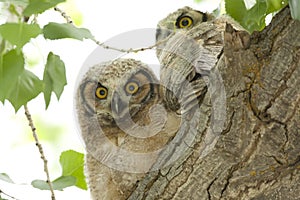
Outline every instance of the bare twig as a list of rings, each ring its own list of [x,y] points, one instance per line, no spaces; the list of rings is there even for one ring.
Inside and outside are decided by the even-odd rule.
[[[6,196],[11,199],[15,200],[19,200],[18,199],[10,195],[9,195],[1,190],[0,189],[0,194],[6,195],[4,196]],[[0,195],[0,199],[1,199],[1,195]]]
[[[73,22],[70,16],[67,15],[66,12],[65,12],[61,9],[57,7],[54,7],[54,10],[60,13],[62,17],[66,20],[67,23],[73,24]]]
[[[104,43],[99,41],[95,39],[93,41],[99,46],[100,46],[105,49],[115,50],[124,53],[136,53],[142,51],[150,50],[153,49],[159,45],[165,42],[169,39],[172,34],[165,39],[160,41],[153,45],[146,47],[139,48],[135,49],[122,49],[114,47],[109,46],[104,44]],[[61,9],[57,7],[55,7],[54,10],[60,13],[62,17],[66,20],[67,23],[73,24],[73,21],[72,21],[70,16],[69,16]]]
[[[142,51],[150,50],[153,49],[159,45],[165,43],[169,37],[167,37],[167,38],[158,42],[153,45],[146,47],[139,48],[133,49],[122,49],[118,48],[105,45],[106,44],[99,42],[101,41],[94,40],[95,43],[100,46],[106,49],[114,50],[119,51],[125,53],[136,53]]]
[[[39,141],[38,137],[36,133],[36,129],[33,123],[33,121],[30,113],[29,112],[27,105],[24,105],[25,113],[26,116],[29,123],[29,125],[31,128],[32,133],[40,154],[44,164],[44,170],[46,174],[47,180],[47,182],[49,186],[51,193],[51,199],[54,200],[55,200],[55,196],[51,180],[50,179],[49,171],[48,168],[47,164],[48,162],[45,156],[41,143]]]

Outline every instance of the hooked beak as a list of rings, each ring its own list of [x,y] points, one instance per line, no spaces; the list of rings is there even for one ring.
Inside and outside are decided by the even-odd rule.
[[[118,93],[114,93],[113,96],[111,104],[111,107],[112,111],[116,118],[121,118],[128,112],[129,102],[126,102],[121,99],[119,94]]]

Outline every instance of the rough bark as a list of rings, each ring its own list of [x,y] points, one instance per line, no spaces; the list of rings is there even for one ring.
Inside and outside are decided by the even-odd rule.
[[[225,35],[224,59],[220,64],[218,68],[224,82],[227,101],[225,126],[213,149],[205,156],[199,156],[202,146],[203,139],[200,135],[191,148],[185,149],[185,155],[166,168],[149,173],[144,179],[137,184],[129,199],[256,199],[300,199],[300,88],[300,22],[291,19],[289,9],[285,8],[273,19],[271,24],[262,31],[249,36],[243,32],[237,32],[228,25]],[[211,108],[203,106],[202,111],[206,114],[204,121],[211,117]],[[204,99],[203,104],[208,103],[209,99]],[[197,134],[201,134],[204,130],[198,130]]]

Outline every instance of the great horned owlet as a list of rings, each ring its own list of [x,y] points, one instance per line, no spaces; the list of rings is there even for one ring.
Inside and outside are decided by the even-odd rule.
[[[173,112],[169,112],[164,105],[161,96],[161,87],[157,79],[151,69],[146,65],[139,61],[132,59],[124,59],[120,58],[113,61],[96,65],[89,69],[85,75],[79,80],[79,84],[76,95],[76,110],[80,128],[81,135],[83,139],[87,153],[85,162],[86,166],[86,174],[92,198],[96,200],[105,199],[126,199],[135,187],[136,183],[148,173],[155,162],[160,150],[170,141],[178,129],[180,122],[180,118]]]
[[[183,7],[170,14],[159,22],[157,26],[156,37],[158,46],[156,53],[159,61],[161,65],[160,70],[160,83],[165,86],[162,89],[162,96],[168,108],[181,114],[182,123],[181,128],[175,135],[192,136],[184,139],[189,142],[189,146],[196,144],[199,148],[198,153],[199,157],[204,157],[212,150],[224,128],[226,117],[226,103],[227,99],[222,77],[218,70],[220,65],[222,65],[226,62],[224,58],[224,35],[226,28],[230,24],[236,29],[243,30],[233,19],[225,15],[218,17],[213,16],[212,14],[200,12],[189,7]]]
[[[242,29],[233,19],[226,15],[215,18],[212,14],[200,12],[189,7],[184,7],[170,14],[159,22],[157,26],[156,39],[160,44],[157,49],[157,55],[161,65],[160,78],[161,83],[166,87],[163,90],[163,96],[173,110],[177,110],[179,107],[183,107],[182,111],[186,111],[197,105],[207,91],[208,85],[212,83],[211,80],[217,78],[212,75],[210,81],[208,77],[216,66],[223,54],[224,42],[224,33],[227,22],[237,29]]]

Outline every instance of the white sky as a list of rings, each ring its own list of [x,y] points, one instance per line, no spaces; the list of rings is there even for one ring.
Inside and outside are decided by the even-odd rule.
[[[49,164],[52,180],[60,176],[58,159],[61,152],[65,150],[72,149],[82,152],[84,151],[75,126],[73,114],[73,93],[77,75],[86,59],[89,55],[97,46],[89,40],[84,42],[72,40],[58,41],[49,41],[37,40],[25,48],[31,53],[26,56],[35,58],[44,55],[44,60],[50,50],[61,56],[66,65],[68,84],[58,104],[54,97],[48,110],[44,111],[43,95],[41,95],[35,100],[29,103],[29,108],[33,116],[33,121],[42,121],[47,124],[51,124],[54,126],[65,126],[61,140],[54,144],[50,144],[42,142]],[[78,10],[83,14],[83,23],[82,27],[88,28],[97,39],[101,41],[105,41],[120,34],[136,29],[151,28],[155,28],[158,21],[163,18],[168,14],[183,6],[189,6],[202,11],[211,11],[219,5],[219,0],[206,0],[207,3],[197,4],[192,0],[127,0],[123,1],[119,0],[108,0],[104,1],[90,0],[74,0]],[[7,173],[16,183],[25,183],[29,184],[33,179],[46,179],[43,170],[43,165],[36,147],[30,135],[30,130],[25,119],[24,112],[22,107],[16,115],[11,105],[7,101],[4,108],[0,103],[0,119],[1,123],[0,132],[0,173]],[[21,200],[31,200],[50,199],[50,195],[49,191],[40,191],[24,185],[12,185],[0,181],[0,189],[9,194]],[[88,192],[73,187],[67,189],[63,192],[56,192],[57,200],[68,199],[89,199]],[[53,12],[49,12],[38,19],[42,23],[55,20],[60,22],[64,22],[58,14]],[[34,71],[42,77],[42,68],[34,68]],[[157,62],[153,56],[154,54],[149,57],[155,60],[151,61],[147,60],[150,65]]]

